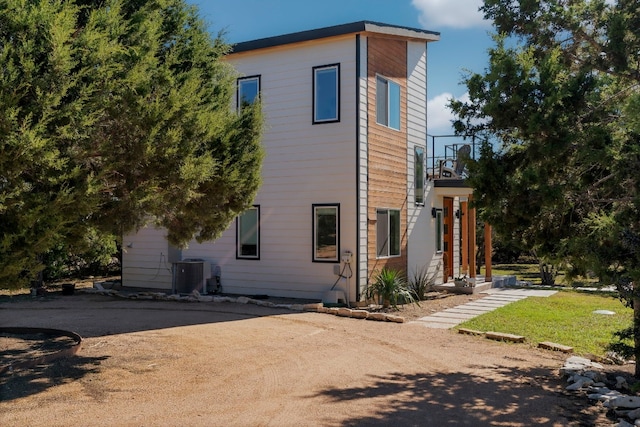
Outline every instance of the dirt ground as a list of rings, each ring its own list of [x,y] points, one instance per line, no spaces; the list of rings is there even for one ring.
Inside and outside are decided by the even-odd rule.
[[[613,425],[602,410],[589,405],[585,398],[566,393],[558,372],[567,356],[521,344],[506,344],[445,330],[429,329],[417,323],[376,322],[233,303],[193,303],[129,300],[77,293],[69,297],[51,293],[45,297],[0,297],[0,326],[57,328],[74,331],[84,337],[81,350],[73,357],[30,369],[18,369],[0,376],[0,426],[357,426],[363,425],[432,426],[455,425],[484,426],[584,426]],[[435,299],[399,313],[410,319],[469,301],[471,295]]]

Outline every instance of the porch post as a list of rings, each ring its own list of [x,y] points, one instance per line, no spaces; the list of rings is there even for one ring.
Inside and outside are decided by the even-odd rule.
[[[461,265],[462,273],[467,274],[469,273],[469,235],[468,212],[468,203],[466,200],[460,202],[461,224]]]
[[[484,240],[485,262],[485,282],[492,282],[492,266],[491,262],[492,254],[492,240],[491,225],[485,222],[484,229]]]
[[[468,223],[469,231],[468,235],[469,253],[469,278],[476,278],[476,209],[473,207],[469,207]],[[469,199],[470,203],[472,201],[472,197],[470,195]]]

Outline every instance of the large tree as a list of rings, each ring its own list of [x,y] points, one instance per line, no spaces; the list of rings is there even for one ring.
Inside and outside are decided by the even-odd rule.
[[[71,247],[82,241],[89,232],[120,234],[134,230],[150,221],[166,228],[169,241],[181,246],[194,237],[201,240],[216,238],[238,213],[250,206],[260,184],[260,170],[263,153],[260,143],[262,124],[259,102],[238,112],[231,109],[236,73],[223,58],[230,49],[221,36],[211,37],[195,8],[180,0],[34,0],[4,0],[0,2],[0,287],[20,286],[32,278],[42,267],[38,256],[63,242]]]
[[[490,63],[484,73],[468,75],[465,79],[470,95],[469,102],[451,102],[458,118],[455,124],[459,133],[486,133],[493,142],[484,144],[479,161],[471,166],[475,202],[482,210],[484,217],[504,236],[517,237],[540,255],[566,263],[572,274],[591,272],[618,285],[622,295],[634,308],[635,359],[640,360],[640,169],[640,6],[636,0],[485,0],[482,12],[495,24],[497,45],[489,51]],[[640,375],[640,367],[637,363],[635,375]]]

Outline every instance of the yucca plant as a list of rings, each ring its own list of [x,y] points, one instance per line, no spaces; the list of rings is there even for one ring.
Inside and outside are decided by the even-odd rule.
[[[412,303],[416,302],[406,280],[401,272],[397,270],[385,267],[375,275],[373,280],[367,287],[366,295],[367,299],[376,299],[382,304],[383,308],[388,308],[392,306],[397,309],[397,303]]]
[[[413,272],[412,276],[409,281],[408,286],[415,300],[420,301],[425,299],[425,294],[433,289],[440,268],[439,264],[436,268],[435,271],[430,274],[428,265],[425,265],[420,268],[416,268]]]

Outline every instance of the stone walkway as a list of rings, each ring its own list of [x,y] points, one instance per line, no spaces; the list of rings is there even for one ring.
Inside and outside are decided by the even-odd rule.
[[[523,289],[494,288],[482,292],[480,293],[489,295],[485,297],[468,303],[441,311],[425,317],[420,318],[410,323],[420,323],[427,327],[432,328],[448,329],[453,327],[470,319],[511,303],[531,296],[538,297],[548,297],[558,292],[551,290]]]

